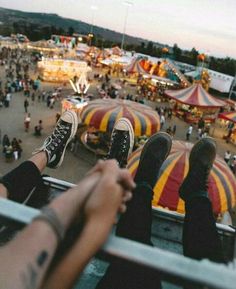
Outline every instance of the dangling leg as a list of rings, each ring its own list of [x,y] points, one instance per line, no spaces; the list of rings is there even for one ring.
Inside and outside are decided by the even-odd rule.
[[[157,180],[159,174],[159,170],[162,164],[168,155],[171,147],[171,139],[169,135],[165,133],[160,133],[151,137],[145,145],[141,155],[138,169],[134,180],[136,181],[137,186],[133,193],[133,198],[128,204],[126,213],[121,217],[118,223],[116,233],[119,236],[146,244],[151,245],[152,207],[153,188]],[[102,280],[98,284],[97,289],[142,289],[146,288],[151,289],[157,289],[161,288],[160,278],[159,278],[158,274],[149,269],[143,269],[136,265],[131,265],[120,261],[116,261],[111,264]]]
[[[196,259],[202,259],[206,258],[216,262],[224,262],[224,258],[221,243],[217,232],[215,220],[213,214],[211,201],[208,197],[207,189],[207,185],[209,174],[216,156],[216,145],[213,139],[209,138],[205,138],[196,143],[191,152],[189,160],[189,171],[180,188],[180,196],[185,202],[185,206],[186,212],[183,233],[183,247],[184,255]]]

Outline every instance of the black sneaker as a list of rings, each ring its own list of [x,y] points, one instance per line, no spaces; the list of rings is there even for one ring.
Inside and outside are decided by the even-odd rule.
[[[216,145],[215,141],[211,138],[207,137],[202,139],[195,144],[192,149],[189,158],[189,170],[187,175],[179,189],[179,195],[185,202],[197,197],[208,197],[207,188],[208,190],[208,178],[216,156]]]
[[[134,143],[134,133],[133,128],[131,123],[128,119],[124,118],[120,118],[115,124],[111,135],[111,144],[110,149],[108,153],[107,159],[116,159],[118,162],[120,167],[122,168],[126,167],[127,161],[129,155],[132,151]]]
[[[141,153],[139,164],[134,180],[135,182],[139,184],[143,183],[153,188],[157,180],[159,175],[159,171],[163,163],[169,154],[172,144],[172,140],[169,134],[163,132],[159,132],[159,133],[152,135],[145,144]]]
[[[36,150],[33,154],[37,153],[41,151],[45,151],[46,152],[48,161],[47,162],[47,167],[53,168],[57,168],[61,165],[63,161],[66,148],[69,143],[73,138],[76,133],[78,124],[78,118],[75,112],[73,111],[65,111],[62,115],[58,121],[54,130],[52,134],[46,138],[42,147]]]

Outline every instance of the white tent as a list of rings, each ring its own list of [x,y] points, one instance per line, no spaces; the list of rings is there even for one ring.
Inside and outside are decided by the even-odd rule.
[[[207,70],[211,78],[210,87],[210,88],[214,89],[223,93],[229,93],[230,91],[231,86],[234,79],[234,77],[208,69],[209,70]],[[196,71],[193,71],[185,73],[186,76],[190,76],[194,78],[195,78],[200,75],[200,71],[198,70],[194,70]]]

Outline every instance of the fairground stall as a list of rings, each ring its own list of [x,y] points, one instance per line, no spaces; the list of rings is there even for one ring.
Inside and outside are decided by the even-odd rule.
[[[137,137],[145,135],[150,136],[155,133],[159,131],[160,127],[160,122],[159,117],[155,110],[145,105],[141,104],[131,101],[127,100],[109,99],[105,99],[99,100],[90,101],[86,107],[82,110],[81,115],[81,121],[88,126],[87,132],[83,135],[81,139],[83,143],[87,146],[89,146],[93,149],[100,149],[104,151],[106,155],[109,144],[110,136],[115,123],[119,118],[124,117],[129,119],[133,127],[135,136]]]
[[[154,187],[154,195],[152,205],[155,207],[161,207],[169,210],[176,211],[182,214],[185,214],[184,201],[179,198],[178,190],[188,171],[189,167],[189,157],[193,144],[186,142],[173,140],[171,152],[166,160],[163,164],[160,170],[160,175]],[[224,160],[218,155],[217,155],[209,177],[208,193],[213,205],[213,211],[216,216],[230,210],[235,207],[236,201],[236,179],[232,172]],[[138,167],[141,153],[143,147],[141,147],[131,155],[128,161],[128,168],[132,175],[134,177]]]
[[[57,35],[52,35],[51,38],[56,45],[60,47],[70,48],[71,49],[75,47],[76,45],[76,37],[71,36]]]
[[[154,101],[159,99],[164,93],[164,89],[175,89],[180,87],[180,83],[169,78],[168,77],[169,74],[166,68],[166,61],[158,61],[158,63],[154,63],[150,61],[143,57],[138,57],[133,59],[129,65],[125,67],[125,71],[128,76],[127,81],[132,84],[137,85],[138,92],[146,98]]]
[[[228,134],[223,137],[234,144],[236,144],[236,115],[236,111],[234,111],[232,112],[220,113],[218,117],[226,122],[226,124],[227,126],[230,122],[231,124],[230,128],[232,129],[228,130]]]
[[[81,74],[91,71],[91,69],[87,64],[86,62],[82,61],[71,60],[63,59],[58,59],[46,58],[41,61],[38,62],[38,67],[40,78],[45,81],[60,82],[68,82],[70,78],[71,79],[74,79],[74,77],[80,77]]]
[[[166,90],[165,95],[173,100],[172,102],[173,110],[174,114],[179,117],[184,119],[187,123],[196,123],[202,118],[207,122],[214,122],[218,115],[220,108],[226,106],[225,102],[216,98],[212,96],[207,92],[206,92],[200,84],[195,84],[187,88],[180,90]]]
[[[44,40],[40,40],[42,41],[32,42],[28,43],[27,45],[27,49],[41,53],[44,55],[48,55],[52,57],[52,56],[59,55],[61,52],[61,50],[52,42]]]

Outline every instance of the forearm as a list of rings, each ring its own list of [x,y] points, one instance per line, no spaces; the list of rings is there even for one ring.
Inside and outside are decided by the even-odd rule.
[[[30,289],[39,288],[57,248],[58,242],[57,236],[49,223],[41,220],[35,220],[21,232],[7,245],[0,250],[0,260],[4,260],[0,266],[0,289],[16,288],[17,289]],[[75,200],[63,194],[64,195],[54,200],[49,206],[53,209],[57,216],[59,221],[66,230],[69,226],[71,221],[74,217],[75,208],[70,211],[66,208],[74,207]]]
[[[41,283],[53,257],[57,248],[58,242],[56,234],[51,225],[46,222],[41,220],[35,221],[27,227],[20,233],[7,245],[0,249],[0,259],[5,261],[0,264],[0,289],[16,288],[19,289],[30,289],[39,288]],[[49,207],[53,209],[66,232],[71,223],[79,213],[87,192],[84,188],[82,182],[81,186],[73,188],[54,200],[49,206]],[[97,181],[98,175],[91,180],[91,187]],[[80,193],[78,193],[79,187],[80,189]]]
[[[57,239],[55,234],[51,227],[47,223],[39,221],[35,221],[20,233],[7,245],[0,249],[0,260],[2,260],[0,267],[0,289],[31,289],[38,288],[54,254],[57,246]]]
[[[78,240],[61,261],[50,275],[47,281],[43,285],[42,289],[71,289],[86,265],[89,261],[100,248],[105,241],[109,233],[112,226],[111,222],[101,224],[98,219],[97,221],[92,221],[86,224]]]

